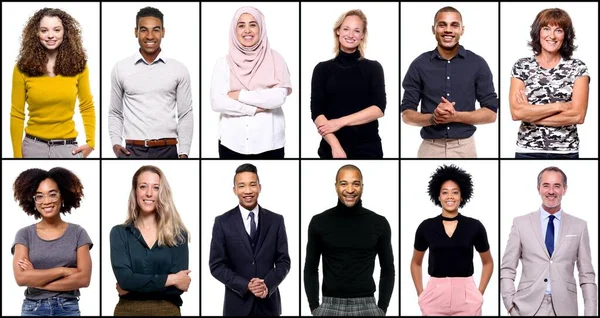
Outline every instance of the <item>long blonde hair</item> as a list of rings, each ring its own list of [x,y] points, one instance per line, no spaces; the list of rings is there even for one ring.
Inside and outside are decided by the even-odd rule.
[[[157,174],[160,179],[156,209],[156,215],[158,231],[158,236],[157,240],[159,246],[167,246],[171,247],[176,246],[184,242],[190,238],[189,234],[181,219],[173,201],[171,189],[167,180],[164,174],[158,167],[150,165],[144,165],[137,170],[133,176],[131,189],[128,202],[128,217],[124,224],[135,224],[140,209],[137,202],[136,191],[139,176],[144,172],[151,172]]]
[[[346,17],[351,16],[357,16],[362,20],[363,24],[363,33],[364,35],[358,46],[358,50],[360,54],[361,59],[365,58],[365,52],[367,41],[367,34],[368,36],[367,27],[367,19],[365,14],[359,9],[355,9],[348,11],[339,16],[339,17],[335,23],[333,29],[334,46],[333,50],[336,56],[339,54],[339,39],[337,33],[341,27],[342,24]]]

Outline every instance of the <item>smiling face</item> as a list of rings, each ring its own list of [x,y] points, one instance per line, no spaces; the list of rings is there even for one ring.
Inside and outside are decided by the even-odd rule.
[[[432,30],[438,43],[438,47],[447,50],[452,50],[458,45],[460,38],[464,32],[464,28],[462,24],[462,20],[460,14],[456,12],[439,12],[436,17],[434,26],[432,26]]]
[[[561,173],[557,171],[553,171],[549,170],[544,172],[541,177],[540,183],[538,187],[538,191],[542,199],[542,203],[544,210],[550,213],[555,213],[561,210],[561,203],[563,195],[566,193],[567,187],[564,185]]]
[[[143,17],[138,20],[138,25],[135,31],[135,36],[137,37],[139,45],[143,54],[150,56],[159,52],[162,38],[164,37],[165,31],[159,18],[155,17],[147,16],[149,17]]]
[[[60,46],[63,41],[64,33],[64,28],[61,19],[57,17],[52,17],[44,16],[40,21],[39,34],[39,38],[42,45],[45,49],[50,51],[55,50]]]
[[[540,33],[540,42],[542,50],[553,54],[559,54],[559,51],[562,46],[565,36],[564,29],[557,25],[553,25],[551,26],[545,26],[541,28]]]
[[[354,53],[364,37],[364,25],[362,20],[358,16],[354,15],[351,15],[346,17],[339,28],[336,33],[338,36],[339,46],[342,51],[346,53]]]
[[[50,219],[55,217],[59,215],[61,204],[62,204],[61,197],[57,183],[53,180],[48,178],[42,181],[37,188],[36,193],[34,199],[36,208],[44,219]]]
[[[239,204],[243,207],[248,210],[252,210],[256,207],[258,198],[261,191],[261,187],[258,178],[257,174],[250,172],[243,172],[236,174],[234,180],[234,186],[233,190],[239,200]]]
[[[363,190],[363,184],[361,179],[361,175],[359,171],[354,169],[342,169],[339,173],[337,177],[336,187],[336,191],[339,199],[345,206],[350,207],[354,207],[361,198]]]
[[[457,183],[451,180],[448,180],[443,183],[440,190],[440,195],[439,199],[442,206],[443,210],[449,213],[456,213],[461,202],[461,194],[460,189]]]
[[[259,25],[254,16],[248,13],[243,13],[239,18],[236,27],[236,31],[237,39],[241,45],[247,47],[251,47],[255,45],[259,40],[261,35]]]
[[[138,177],[137,181],[136,194],[137,204],[139,208],[140,213],[154,213],[156,210],[159,190],[160,188],[160,176],[156,173],[149,171],[141,173]]]

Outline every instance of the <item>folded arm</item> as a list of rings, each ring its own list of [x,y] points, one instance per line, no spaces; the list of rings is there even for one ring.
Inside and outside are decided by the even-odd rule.
[[[557,127],[584,123],[588,105],[589,93],[589,76],[584,76],[577,79],[574,84],[571,102],[566,103],[566,109],[560,112],[536,121],[532,122],[533,124]]]
[[[77,250],[77,271],[73,274],[46,284],[40,287],[42,289],[52,291],[70,291],[89,286],[91,278],[92,264],[89,249],[89,244],[81,245]]]
[[[288,92],[288,88],[276,87],[274,88],[258,89],[250,91],[244,90],[239,91],[239,95],[237,96],[237,100],[245,104],[265,109],[274,109],[279,108],[285,103]]]
[[[218,280],[240,297],[244,297],[244,296],[248,290],[248,285],[250,280],[239,275],[229,267],[229,261],[226,248],[225,247],[225,240],[219,218],[215,218],[215,223],[213,227],[213,231],[210,249],[209,264],[211,274]]]
[[[44,285],[68,275],[68,269],[65,267],[59,267],[48,269],[36,269],[32,268],[25,270],[19,264],[19,260],[29,260],[29,249],[25,246],[21,244],[16,244],[15,247],[13,261],[13,271],[16,281],[19,286],[34,287],[39,288]]]
[[[533,105],[529,104],[524,92],[525,90],[525,85],[523,81],[513,77],[511,79],[511,83],[509,93],[509,101],[511,114],[514,121],[522,121],[532,123],[561,112],[566,108],[566,103],[554,103],[543,105]]]
[[[232,116],[254,116],[257,111],[257,107],[243,103],[228,96],[229,90],[229,82],[228,77],[229,67],[226,60],[224,60],[217,63],[214,68],[211,83],[210,94],[211,106],[214,111]]]

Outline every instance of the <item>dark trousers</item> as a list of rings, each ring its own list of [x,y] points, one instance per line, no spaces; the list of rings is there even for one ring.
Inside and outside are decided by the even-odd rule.
[[[219,158],[222,159],[284,159],[284,147],[277,149],[264,152],[263,153],[247,155],[238,153],[222,145],[219,140]]]
[[[126,149],[130,152],[130,155],[120,154],[118,158],[129,158],[144,159],[167,158],[178,158],[178,153],[176,145],[169,146],[153,147],[148,147],[132,145],[126,145]]]
[[[515,156],[515,158],[520,159],[578,159],[580,154],[576,153],[561,154],[547,153],[521,153],[517,152]]]

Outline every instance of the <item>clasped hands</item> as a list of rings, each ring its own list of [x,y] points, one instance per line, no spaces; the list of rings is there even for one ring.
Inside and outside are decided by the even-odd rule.
[[[340,119],[327,119],[326,121],[317,127],[318,131],[321,136],[325,136],[327,134],[333,133],[337,131],[343,127],[344,126]]]
[[[437,106],[433,113],[433,120],[435,124],[446,124],[455,121],[456,116],[456,112],[454,107],[456,103],[448,101],[445,97],[441,97],[441,102]]]
[[[254,278],[252,278],[248,284],[248,290],[250,290],[256,297],[265,299],[268,295],[268,288],[264,282],[264,279]]]

